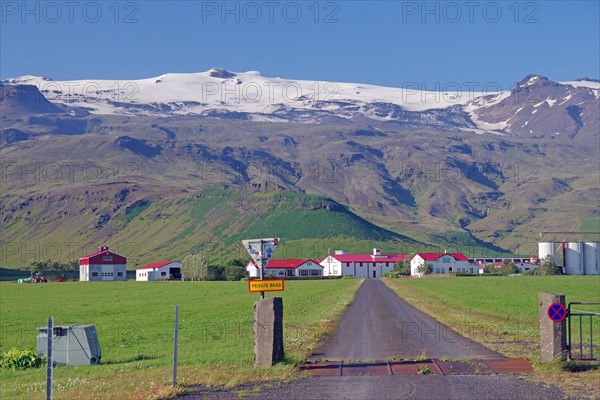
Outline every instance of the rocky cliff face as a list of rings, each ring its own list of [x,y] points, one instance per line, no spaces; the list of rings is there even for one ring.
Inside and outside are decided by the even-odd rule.
[[[44,95],[39,91],[37,86],[33,85],[8,85],[0,83],[0,118],[21,118],[36,114],[64,114],[65,112],[59,107],[48,101]]]
[[[488,96],[477,99],[467,107],[471,112],[473,119],[483,126],[487,125],[499,130],[516,136],[538,138],[566,137],[570,139],[598,137],[600,115],[599,88],[593,88],[595,82],[589,81],[576,81],[569,83],[561,84],[540,76],[530,75],[517,84],[508,96]]]

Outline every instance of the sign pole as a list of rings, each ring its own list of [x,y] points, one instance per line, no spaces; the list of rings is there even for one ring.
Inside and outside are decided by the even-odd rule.
[[[46,400],[52,400],[53,395],[52,391],[53,371],[53,317],[49,315],[47,323],[47,355],[46,378]]]
[[[178,347],[178,336],[179,314],[179,309],[177,304],[175,307],[174,334],[174,342],[173,365],[173,379],[172,384],[175,388],[177,380],[177,369]]]
[[[263,280],[264,278],[264,270],[265,264],[264,266],[263,251],[263,240],[261,240],[260,243],[260,260],[261,258],[260,267],[260,280]],[[261,291],[260,294],[260,299],[264,301],[265,295],[264,291]]]

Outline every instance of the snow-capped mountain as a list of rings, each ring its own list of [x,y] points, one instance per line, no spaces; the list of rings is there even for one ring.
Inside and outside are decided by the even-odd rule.
[[[543,76],[529,75],[520,82],[516,84],[512,91],[479,98],[468,104],[465,110],[469,112],[472,120],[481,128],[499,130],[511,134],[521,136],[539,137],[562,136],[572,138],[583,132],[599,132],[600,110],[599,106],[600,90],[600,82],[586,79],[560,83],[554,82]]]
[[[7,80],[3,85],[34,85],[52,103],[72,114],[79,113],[129,115],[161,117],[192,115],[215,118],[281,122],[321,123],[336,119],[393,121],[408,127],[427,127],[525,135],[563,135],[574,137],[582,128],[598,126],[598,109],[600,82],[588,79],[559,83],[540,76],[528,76],[511,90],[491,94],[468,91],[437,92],[419,90],[417,83],[401,89],[362,84],[295,80],[266,77],[255,71],[235,72],[214,68],[206,72],[166,74],[153,78],[137,80],[100,80],[54,81],[45,77],[24,76]]]

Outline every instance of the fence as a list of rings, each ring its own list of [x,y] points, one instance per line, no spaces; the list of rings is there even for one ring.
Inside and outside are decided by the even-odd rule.
[[[594,327],[596,324],[596,336],[598,336],[599,327],[597,326],[600,319],[600,313],[587,310],[577,310],[570,308],[574,305],[585,306],[599,306],[600,303],[594,302],[572,302],[568,304],[567,313],[568,334],[567,339],[567,350],[570,359],[584,361],[599,361],[598,353],[594,353]],[[573,327],[575,319],[577,321]],[[576,342],[577,336],[579,340]],[[587,328],[589,325],[589,331]]]

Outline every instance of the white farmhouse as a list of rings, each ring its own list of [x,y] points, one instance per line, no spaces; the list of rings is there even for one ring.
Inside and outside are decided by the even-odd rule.
[[[311,259],[284,259],[282,260],[272,259],[267,263],[266,270],[264,273],[265,277],[272,276],[279,278],[293,277],[323,276],[323,267],[313,260]],[[245,267],[249,277],[256,278],[260,276],[257,265],[252,259]]]
[[[169,261],[154,262],[141,267],[136,270],[136,281],[150,281],[174,279],[182,279],[181,267],[182,265],[179,261],[167,260]]]
[[[407,258],[405,254],[392,254],[382,255],[380,249],[374,248],[372,254],[349,254],[345,251],[339,250],[323,259],[320,263],[324,268],[324,276],[353,276],[359,278],[381,278],[385,272],[393,271],[396,261],[403,261]]]
[[[422,276],[417,270],[422,264],[428,263],[432,265],[434,274],[459,273],[479,273],[479,268],[469,263],[468,258],[461,253],[416,253],[412,258],[410,262],[411,270],[411,275],[416,276]]]

